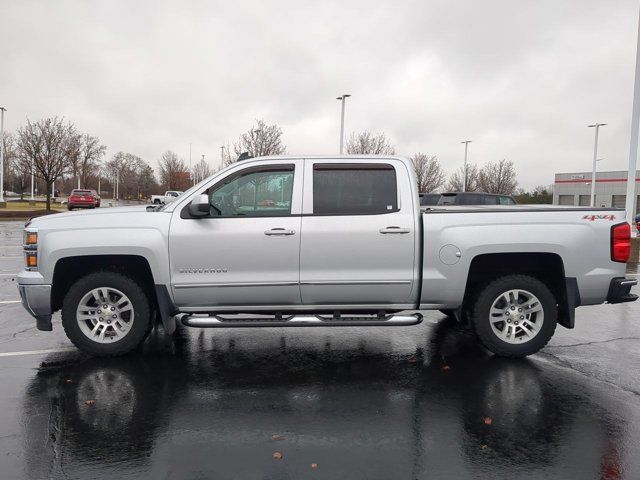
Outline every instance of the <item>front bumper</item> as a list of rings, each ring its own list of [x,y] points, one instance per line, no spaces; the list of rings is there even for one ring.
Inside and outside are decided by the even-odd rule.
[[[622,277],[618,278],[615,278],[611,280],[607,298],[607,302],[611,304],[629,302],[634,301],[638,299],[638,295],[632,294],[630,293],[631,287],[639,282],[635,279],[630,279]]]
[[[52,315],[51,302],[51,285],[35,285],[19,284],[18,287],[23,306],[37,321],[37,330],[52,331],[52,326],[51,319]]]

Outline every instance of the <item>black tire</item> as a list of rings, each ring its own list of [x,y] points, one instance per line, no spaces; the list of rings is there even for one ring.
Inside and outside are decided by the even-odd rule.
[[[448,317],[455,317],[455,310],[451,309],[440,309],[439,311],[443,314]]]
[[[71,211],[73,210],[73,206],[72,208],[71,205],[68,205],[68,210]]]
[[[81,350],[93,356],[117,356],[126,354],[137,348],[144,340],[148,334],[152,325],[149,300],[144,291],[138,283],[125,275],[108,271],[99,271],[87,275],[79,279],[68,291],[64,298],[62,308],[62,324],[66,334],[73,344]],[[76,317],[76,310],[83,297],[92,290],[100,287],[109,287],[117,289],[128,297],[132,305],[134,314],[133,322],[127,334],[113,343],[99,343],[88,338],[82,331]]]
[[[472,309],[471,319],[474,331],[482,344],[493,353],[499,356],[514,358],[521,358],[537,352],[546,345],[554,333],[557,323],[557,302],[555,297],[548,287],[541,281],[533,277],[525,275],[508,275],[497,279],[488,284],[478,295]],[[525,290],[536,296],[541,305],[544,316],[542,324],[537,333],[528,341],[524,335],[520,335],[525,341],[521,343],[510,343],[498,337],[491,327],[490,312],[492,305],[501,294],[514,289]],[[502,324],[505,329],[506,324]]]

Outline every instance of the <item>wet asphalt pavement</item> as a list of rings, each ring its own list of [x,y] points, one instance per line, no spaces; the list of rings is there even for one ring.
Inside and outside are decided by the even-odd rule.
[[[161,329],[153,332],[140,352],[120,359],[96,359],[80,353],[70,344],[55,316],[53,332],[40,332],[19,303],[14,274],[21,269],[21,222],[0,222],[0,479],[46,478],[225,479],[311,479],[512,478],[640,479],[640,303],[578,308],[575,330],[559,327],[548,348],[524,361],[496,359],[481,348],[469,334],[436,312],[426,312],[423,324],[411,327],[381,328],[286,328],[219,330],[180,329],[174,337],[166,338]]]

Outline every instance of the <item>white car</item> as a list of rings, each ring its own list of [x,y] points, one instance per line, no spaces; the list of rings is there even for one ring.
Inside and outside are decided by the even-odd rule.
[[[167,204],[173,202],[177,198],[184,192],[180,191],[166,191],[164,195],[151,195],[151,202],[155,204]]]

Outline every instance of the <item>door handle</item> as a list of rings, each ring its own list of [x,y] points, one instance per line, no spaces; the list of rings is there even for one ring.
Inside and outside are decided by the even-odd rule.
[[[388,226],[390,227],[383,228],[378,231],[382,234],[405,234],[410,233],[411,230],[408,228],[403,228],[396,226]]]
[[[275,228],[268,230],[264,231],[264,234],[268,236],[283,236],[294,235],[296,231],[292,230],[283,228]]]

